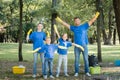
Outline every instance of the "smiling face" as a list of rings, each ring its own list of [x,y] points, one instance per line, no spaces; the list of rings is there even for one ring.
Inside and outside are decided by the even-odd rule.
[[[51,42],[51,41],[50,37],[47,37],[46,40],[46,44],[50,44]]]
[[[76,18],[75,16],[74,21],[75,26],[79,26],[81,24],[81,20],[77,17]]]
[[[66,41],[68,37],[67,38],[67,33],[64,33],[62,37],[63,40]]]
[[[39,31],[41,31],[43,29],[43,25],[42,24],[38,24],[37,29]]]

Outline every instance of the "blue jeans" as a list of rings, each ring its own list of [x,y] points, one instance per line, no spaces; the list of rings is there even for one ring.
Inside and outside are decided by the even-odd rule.
[[[47,75],[48,73],[48,68],[49,70],[49,75],[52,75],[53,63],[53,59],[51,58],[45,58],[44,67],[44,75]]]
[[[83,56],[84,62],[85,66],[84,64],[85,67],[85,73],[89,72],[89,68],[88,55],[88,49],[87,45],[85,45],[83,46],[84,50],[83,53],[80,48],[76,47],[74,48],[75,62],[74,63],[75,73],[79,73],[79,69],[80,57],[81,51]]]
[[[37,73],[37,66],[38,54],[40,54],[41,61],[42,65],[42,75],[44,72],[44,53],[34,53],[33,56],[34,60],[33,67],[33,74],[36,75]]]

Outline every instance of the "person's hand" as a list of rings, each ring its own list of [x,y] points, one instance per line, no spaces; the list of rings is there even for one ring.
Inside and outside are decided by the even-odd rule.
[[[29,35],[26,36],[26,40],[28,43],[29,39]]]
[[[57,27],[54,23],[54,29],[56,33],[57,31]]]
[[[48,37],[50,37],[50,33],[47,31],[46,30],[47,36]]]
[[[29,36],[32,31],[32,29],[31,29],[27,32],[27,36],[28,34]]]
[[[101,13],[97,12],[96,11],[95,18],[99,18],[98,17],[100,14]]]
[[[32,51],[32,53],[36,53],[37,52],[42,48],[40,47]]]
[[[72,44],[72,45],[77,47],[81,49],[83,52],[84,50],[84,48],[80,45],[73,43]]]
[[[62,23],[63,22],[62,19],[61,19],[58,17],[57,17],[54,19],[58,22]]]

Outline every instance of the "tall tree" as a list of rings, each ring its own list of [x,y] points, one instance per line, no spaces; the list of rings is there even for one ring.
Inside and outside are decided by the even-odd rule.
[[[51,41],[53,44],[56,38],[56,35],[54,29],[54,24],[56,23],[55,18],[57,13],[56,12],[55,5],[56,7],[56,1],[58,0],[52,0],[52,10],[53,8],[52,13],[51,26]]]
[[[120,43],[120,0],[113,0],[113,4],[114,8],[115,16],[117,29],[119,40],[119,45]]]
[[[103,11],[102,8],[102,0],[96,0],[96,7],[98,12],[99,10],[100,14],[101,15],[98,17],[97,24],[97,41],[98,51],[97,49],[98,53],[97,51],[98,55],[98,61],[101,62],[102,62],[101,48],[101,28],[103,25],[103,14],[102,14],[100,13],[104,13],[101,11]]]
[[[19,52],[18,53],[19,61],[23,61],[22,52],[22,43],[23,39],[22,41],[23,36],[22,29],[23,31],[22,20],[22,13],[23,5],[23,1],[21,0],[19,0],[20,10],[20,14],[19,12],[20,16],[20,20],[19,31]]]

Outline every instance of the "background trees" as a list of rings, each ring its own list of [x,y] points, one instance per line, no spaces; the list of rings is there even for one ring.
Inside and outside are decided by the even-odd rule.
[[[83,23],[87,21],[91,18],[92,18],[96,11],[97,10],[101,12],[101,14],[97,22],[96,21],[89,30],[88,33],[89,33],[88,35],[90,43],[92,44],[96,41],[97,42],[99,42],[99,51],[97,52],[101,53],[100,50],[100,43],[102,40],[104,44],[107,45],[115,44],[116,43],[116,39],[119,38],[119,43],[120,41],[120,32],[119,21],[119,17],[118,17],[120,12],[119,7],[120,9],[119,3],[120,1],[118,0],[81,0],[82,1],[78,0],[23,0],[22,17],[22,22],[21,21],[19,13],[19,3],[21,3],[17,0],[0,0],[0,27],[4,27],[6,30],[4,33],[0,31],[0,41],[3,42],[18,42],[19,40],[18,35],[21,28],[19,28],[19,24],[19,23],[23,23],[20,26],[23,26],[23,31],[21,31],[23,36],[20,37],[24,40],[20,42],[25,42],[25,39],[27,31],[31,28],[34,30],[36,30],[36,25],[40,22],[44,24],[44,30],[45,32],[48,31],[53,35],[51,39],[56,39],[54,38],[55,34],[53,30],[53,26],[51,29],[51,23],[52,17],[50,16],[54,13],[57,13],[58,15],[59,16],[68,23],[73,24],[73,18],[76,16],[80,17],[80,18],[82,22]],[[70,38],[73,38],[73,33],[63,27],[62,25],[58,24],[57,24],[60,34],[64,32],[66,32],[68,33]],[[55,5],[53,8],[52,5],[52,1],[55,1]],[[118,33],[118,35],[116,38],[116,33]],[[100,5],[98,2],[100,1]],[[115,24],[117,24],[117,28],[116,26]],[[99,40],[97,39],[98,37],[99,39]],[[115,10],[115,15],[114,13]],[[101,27],[96,27],[99,26]],[[97,3],[97,7],[96,5]],[[96,22],[97,24],[96,26]],[[55,40],[51,40],[53,41]],[[113,40],[113,44],[112,42]]]

